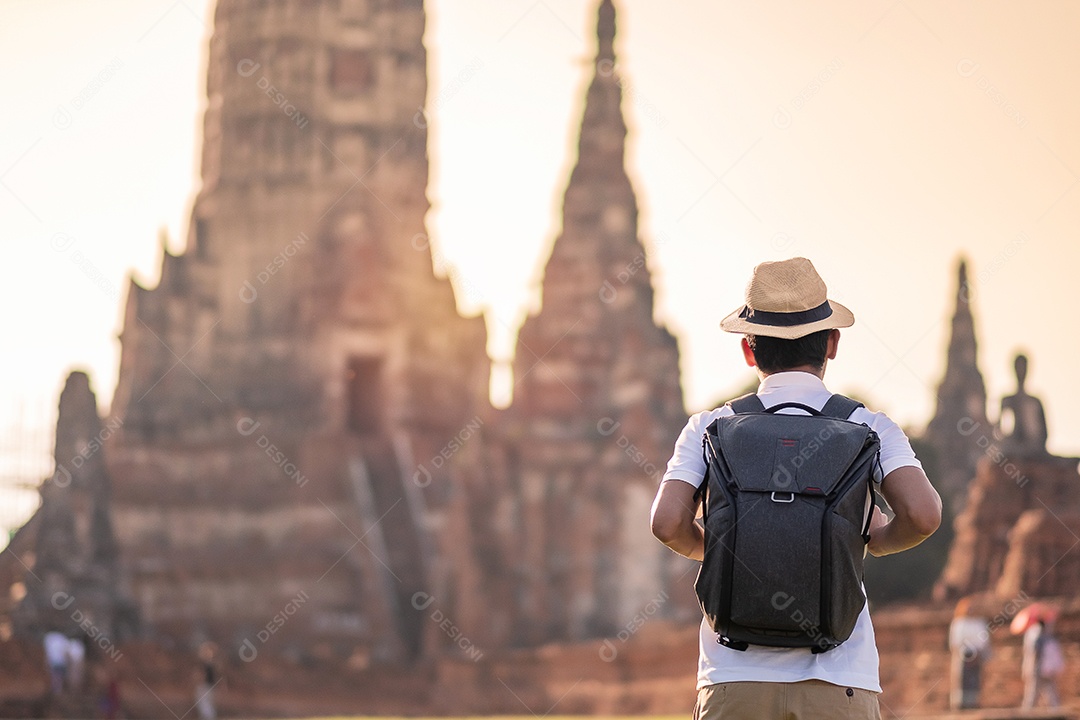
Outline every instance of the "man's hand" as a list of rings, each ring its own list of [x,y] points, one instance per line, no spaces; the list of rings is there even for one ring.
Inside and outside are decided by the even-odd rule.
[[[934,533],[941,523],[941,499],[921,469],[913,466],[905,466],[892,471],[882,480],[881,493],[895,514],[891,521],[887,521],[877,507],[871,522],[868,550],[873,556],[882,556],[902,551],[917,545]]]
[[[669,548],[681,555],[699,561],[703,559],[704,541],[703,528],[694,521],[700,501],[695,498],[696,488],[690,484],[681,480],[668,480],[661,483],[652,507],[651,516],[651,528],[654,535]]]
[[[868,531],[868,534],[872,537],[879,531],[889,522],[888,518],[885,514],[879,507],[875,505]]]

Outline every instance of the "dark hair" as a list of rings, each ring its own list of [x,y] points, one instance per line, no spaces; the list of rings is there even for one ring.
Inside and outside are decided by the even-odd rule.
[[[829,329],[824,329],[796,339],[783,339],[766,336],[745,335],[747,342],[753,352],[757,365],[761,371],[769,374],[808,365],[820,370],[824,365],[828,348]]]

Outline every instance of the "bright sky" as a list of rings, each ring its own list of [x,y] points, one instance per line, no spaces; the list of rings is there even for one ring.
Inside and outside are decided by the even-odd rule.
[[[642,209],[640,233],[651,246],[658,315],[679,337],[687,408],[696,411],[747,382],[735,338],[718,332],[717,321],[738,304],[754,263],[801,254],[812,258],[834,295],[857,314],[826,377],[833,389],[858,393],[914,429],[928,421],[943,364],[957,257],[971,258],[981,368],[987,381],[992,416],[1002,395],[1013,391],[1012,354],[1022,348],[1032,356],[1029,387],[1046,401],[1052,451],[1080,455],[1080,380],[1074,369],[1080,265],[1080,101],[1075,31],[1080,25],[1080,4],[1065,2],[834,0],[817,4],[619,1],[619,50],[630,136],[628,163]],[[70,368],[89,368],[104,412],[115,384],[121,311],[128,273],[155,284],[162,226],[180,251],[197,182],[210,9],[206,0],[6,0],[0,10],[0,94],[7,110],[0,140],[0,293],[7,335],[0,367],[0,477],[31,479],[47,474],[56,400]],[[487,314],[492,357],[507,360],[523,313],[539,304],[538,279],[556,233],[594,47],[595,0],[428,0],[432,176],[430,225],[438,260],[452,266],[463,312]],[[11,524],[37,503],[33,493],[8,493],[0,523]]]

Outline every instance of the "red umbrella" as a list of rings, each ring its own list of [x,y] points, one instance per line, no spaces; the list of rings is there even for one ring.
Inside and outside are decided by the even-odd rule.
[[[1018,612],[1010,624],[1010,631],[1014,634],[1022,634],[1033,625],[1041,621],[1047,623],[1056,620],[1059,612],[1055,607],[1039,602],[1033,602]]]

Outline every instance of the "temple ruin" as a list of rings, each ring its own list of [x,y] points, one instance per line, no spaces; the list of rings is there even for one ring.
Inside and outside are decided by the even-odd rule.
[[[430,620],[431,611],[452,619],[458,636],[490,650],[612,634],[651,601],[662,596],[665,616],[694,610],[683,565],[653,539],[645,521],[656,482],[684,418],[675,338],[653,320],[653,294],[634,194],[624,166],[625,128],[615,56],[615,8],[609,0],[599,4],[597,52],[580,131],[579,156],[566,190],[563,228],[545,269],[542,310],[521,331],[515,363],[516,397],[510,409],[495,410],[488,399],[490,369],[483,319],[459,315],[451,282],[435,273],[426,223],[428,171],[426,123],[414,122],[427,94],[424,10],[420,2],[220,1],[210,46],[201,189],[195,202],[184,254],[163,253],[160,283],[152,289],[130,282],[124,323],[120,373],[108,425],[117,427],[93,462],[111,478],[111,496],[94,517],[112,527],[109,567],[132,600],[142,635],[169,637],[193,648],[207,638],[234,649],[248,647],[279,611],[303,592],[304,607],[274,638],[273,651],[295,657],[337,657],[363,663],[402,663],[444,651],[468,651]],[[45,484],[38,545],[66,537]],[[42,604],[31,580],[20,614]],[[294,113],[267,98],[266,85],[274,86]],[[35,567],[52,562],[43,550]]]
[[[427,227],[428,123],[415,121],[428,93],[422,0],[218,0],[209,52],[201,181],[182,255],[163,250],[159,284],[128,286],[119,377],[109,418],[99,418],[88,376],[73,372],[60,399],[55,474],[41,485],[42,505],[0,558],[0,641],[38,638],[47,628],[79,633],[73,610],[111,640],[132,643],[129,660],[153,698],[188,677],[169,661],[211,639],[231,662],[239,708],[275,715],[303,693],[306,715],[334,686],[343,672],[366,672],[371,709],[508,712],[562,702],[559,712],[675,712],[689,707],[699,614],[692,589],[694,564],[668,552],[648,532],[648,507],[684,419],[677,340],[654,317],[652,264],[625,162],[626,134],[613,1],[598,3],[596,45],[561,222],[542,276],[542,307],[521,327],[514,362],[514,399],[505,410],[491,406],[484,320],[460,315],[451,281],[435,271]],[[1080,587],[1078,460],[1050,456],[1042,403],[1025,391],[1028,360],[1016,362],[1018,387],[991,424],[977,350],[966,263],[961,261],[944,376],[924,439],[935,451],[934,481],[957,514],[957,534],[933,604],[892,614],[875,611],[885,688],[907,706],[940,701],[941,651],[953,599],[982,592],[997,598],[1064,596]],[[0,661],[22,669],[31,646],[0,645]],[[1064,636],[1078,639],[1080,607],[1069,606]],[[432,700],[408,695],[431,687]],[[403,704],[377,704],[390,693]]]
[[[1034,598],[1072,595],[1080,582],[1080,479],[1077,472],[1080,458],[1051,456],[1045,445],[1048,432],[1042,402],[1024,390],[1029,361],[1022,353],[1014,359],[1018,392],[1003,399],[999,421],[992,426],[974,422],[961,422],[956,430],[981,451],[965,509],[956,518],[956,535],[948,561],[936,588],[936,597],[947,600],[986,591],[1004,599],[1022,594]]]

